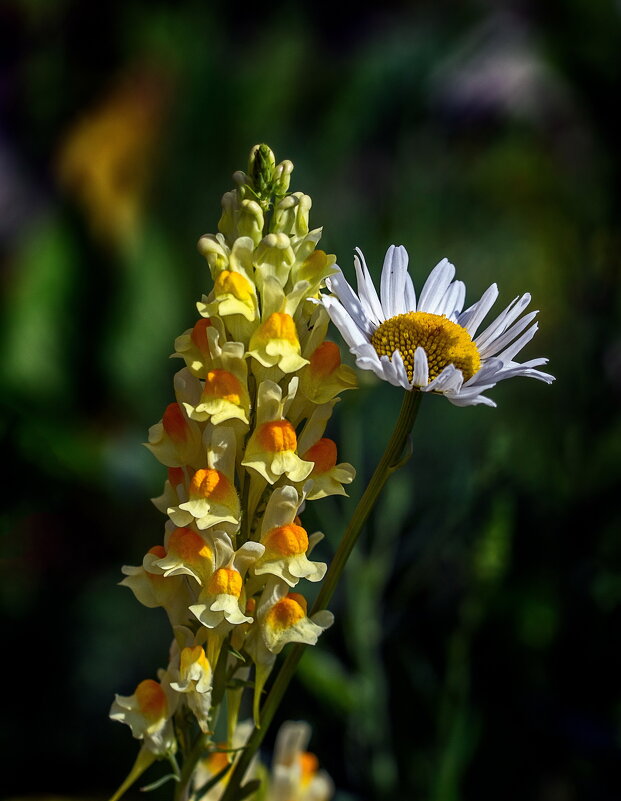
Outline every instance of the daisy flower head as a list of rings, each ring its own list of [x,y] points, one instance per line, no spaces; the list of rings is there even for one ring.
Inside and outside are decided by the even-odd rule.
[[[466,292],[464,282],[454,280],[455,267],[445,258],[431,272],[418,297],[408,270],[408,255],[405,247],[391,245],[385,256],[378,295],[362,253],[358,248],[354,260],[358,292],[354,291],[340,270],[326,280],[331,296],[321,296],[320,301],[349,346],[358,367],[372,371],[380,378],[405,389],[442,394],[456,406],[483,404],[495,406],[494,402],[483,394],[501,380],[517,376],[525,376],[551,383],[554,377],[537,369],[548,362],[547,358],[537,358],[521,363],[513,360],[536,333],[538,326],[534,321],[537,311],[523,314],[532,297],[527,293],[513,300],[500,315],[479,332],[482,323],[498,296],[497,284],[492,284],[475,304],[463,311]]]

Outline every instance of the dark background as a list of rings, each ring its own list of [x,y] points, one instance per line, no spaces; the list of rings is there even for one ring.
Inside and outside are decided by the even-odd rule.
[[[264,141],[296,165],[291,187],[313,196],[312,224],[325,226],[323,243],[350,276],[353,247],[361,246],[376,271],[390,242],[406,245],[416,286],[444,255],[454,262],[472,303],[493,280],[501,287],[498,312],[517,294],[531,290],[542,328],[523,357],[549,356],[554,386],[516,378],[490,391],[499,408],[454,408],[441,397],[426,398],[414,436],[414,457],[388,487],[334,604],[338,624],[306,656],[281,718],[304,717],[315,727],[311,746],[334,779],[342,801],[423,799],[427,801],[608,801],[621,798],[620,757],[621,694],[618,638],[621,591],[619,484],[621,376],[619,70],[621,7],[610,0],[518,3],[434,2],[339,10],[337,4],[256,4],[252,12],[225,4],[6,0],[0,5],[0,253],[3,270],[2,365],[3,524],[0,599],[3,615],[2,794],[104,799],[119,784],[137,752],[128,730],[106,719],[114,691],[126,694],[167,661],[168,627],[161,610],[145,610],[117,584],[122,563],[137,564],[147,548],[161,540],[162,518],[147,500],[160,491],[164,471],[140,444],[172,396],[172,340],[196,319],[194,303],[209,287],[208,270],[194,248],[199,234],[216,231],[220,198],[255,142]],[[362,374],[360,392],[346,394],[332,424],[342,457],[360,469],[351,502],[359,495],[388,436],[401,393]],[[327,499],[311,506],[329,559],[349,508]],[[169,785],[151,798],[169,798]]]

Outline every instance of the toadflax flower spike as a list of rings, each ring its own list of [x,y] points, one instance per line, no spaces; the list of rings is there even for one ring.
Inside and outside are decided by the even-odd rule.
[[[538,358],[522,363],[515,362],[514,357],[533,338],[538,326],[532,323],[537,311],[521,316],[531,299],[528,293],[515,299],[481,334],[475,335],[499,294],[496,284],[492,284],[475,304],[464,311],[465,285],[460,281],[454,281],[455,267],[444,258],[431,272],[417,300],[413,284],[407,270],[408,254],[404,247],[391,245],[385,256],[378,296],[362,253],[358,250],[354,260],[358,291],[357,295],[340,271],[326,280],[332,296],[321,296],[320,300],[355,356],[358,367],[372,371],[380,378],[405,389],[442,394],[456,406],[483,404],[495,406],[494,402],[483,394],[501,380],[517,376],[525,376],[551,383],[554,377],[535,368],[548,363],[546,358]]]

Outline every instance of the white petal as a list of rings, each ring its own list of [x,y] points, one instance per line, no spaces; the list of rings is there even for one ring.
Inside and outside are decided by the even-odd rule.
[[[428,362],[425,350],[420,346],[416,348],[414,359],[414,364],[412,385],[418,387],[423,387],[427,386],[429,378],[428,369]]]
[[[514,356],[533,338],[538,328],[538,323],[535,323],[514,342],[497,356],[505,364],[513,360]]]
[[[436,314],[441,315],[445,315],[450,318],[455,318],[455,312],[461,311],[463,305],[463,300],[465,297],[465,287],[462,281],[454,281],[447,289],[442,299],[436,308]],[[459,306],[459,301],[461,295],[461,306]]]
[[[536,310],[518,320],[514,325],[510,327],[503,333],[498,336],[491,339],[486,345],[479,347],[479,351],[481,358],[486,358],[494,355],[508,345],[533,321],[537,314]]]
[[[397,266],[394,257],[396,247],[391,244],[386,253],[381,274],[380,291],[381,305],[386,318],[394,316],[395,312],[393,309],[393,291],[394,271]]]
[[[514,299],[510,305],[478,336],[475,342],[478,348],[482,348],[491,343],[492,340],[504,333],[507,329],[521,314],[531,301],[531,295],[527,293],[521,297]]]
[[[335,294],[349,315],[356,323],[360,329],[370,336],[375,327],[371,323],[368,316],[359,299],[348,282],[346,280],[341,271],[327,278],[326,283],[331,292]],[[323,295],[321,298],[322,302],[326,299]]]
[[[354,258],[354,263],[358,284],[358,293],[360,301],[368,316],[372,323],[378,325],[386,319],[374,285],[361,250],[358,247],[356,250],[357,254]]]
[[[401,353],[398,350],[393,353],[391,361],[396,376],[399,382],[399,384],[403,389],[410,390],[411,386],[407,375],[407,371],[405,367]]]
[[[454,406],[464,407],[472,405],[478,405],[482,404],[494,408],[498,405],[495,402],[481,394],[475,395],[470,394],[466,396],[459,394],[454,395],[446,394],[445,396]]]
[[[407,272],[408,258],[407,252],[403,246],[391,246],[386,255],[382,272],[381,298],[383,309],[387,318],[413,310],[406,305],[406,289],[409,280],[409,290],[413,291],[412,283]]]
[[[430,313],[436,313],[436,306],[442,299],[455,274],[455,267],[445,258],[437,264],[430,274],[422,289],[418,305],[418,310]]]
[[[457,320],[458,324],[465,328],[471,336],[473,336],[484,318],[491,308],[498,296],[498,289],[496,284],[494,283],[485,291],[480,300],[460,315]]]
[[[354,321],[340,303],[334,297],[323,297],[322,302],[335,326],[336,326],[350,348],[355,347],[361,344],[369,342],[366,332],[362,331],[355,320]]]
[[[463,381],[463,376],[462,371],[457,368],[452,364],[449,364],[441,371],[439,375],[428,384],[423,390],[424,391],[446,392],[444,391],[457,392],[461,388]]]

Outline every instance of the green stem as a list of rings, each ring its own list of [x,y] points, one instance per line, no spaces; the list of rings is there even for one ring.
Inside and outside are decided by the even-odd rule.
[[[348,558],[358,539],[363,527],[387,480],[403,463],[403,453],[419,409],[422,393],[414,390],[405,394],[399,416],[390,440],[357,506],[329,567],[311,614],[327,607],[333,595]],[[305,648],[304,644],[295,644],[289,651],[275,679],[268,696],[261,710],[261,728],[255,727],[231,775],[221,801],[234,801],[244,776],[252,759],[259,748],[301,659]]]
[[[192,749],[183,762],[179,779],[174,796],[174,801],[185,801],[188,799],[192,778],[196,765],[203,755],[208,751],[209,743],[209,735],[200,734],[195,742]]]

